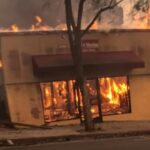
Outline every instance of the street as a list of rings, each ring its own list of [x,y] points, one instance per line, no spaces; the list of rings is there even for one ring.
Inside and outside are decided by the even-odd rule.
[[[62,142],[56,143],[42,144],[31,146],[12,147],[1,147],[0,150],[16,150],[20,149],[25,150],[62,150],[128,150],[150,150],[150,136],[139,136],[141,137],[136,137],[118,138],[108,139],[92,140],[74,141],[69,142],[65,142],[61,143]]]

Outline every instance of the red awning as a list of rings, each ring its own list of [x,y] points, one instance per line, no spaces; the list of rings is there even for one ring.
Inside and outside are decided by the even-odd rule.
[[[85,76],[89,77],[112,76],[127,75],[130,70],[134,68],[139,68],[144,67],[144,63],[142,59],[133,52],[131,51],[116,51],[114,52],[91,52],[83,53],[83,57],[84,71]],[[33,68],[35,76],[42,77],[49,77],[50,80],[61,80],[74,79],[76,74],[75,73],[73,62],[72,58],[70,54],[58,54],[56,55],[38,55],[32,56]]]

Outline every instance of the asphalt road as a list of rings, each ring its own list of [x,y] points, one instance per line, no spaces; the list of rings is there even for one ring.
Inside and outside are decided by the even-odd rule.
[[[145,136],[141,137],[137,137],[119,138],[108,139],[94,140],[74,141],[70,142],[66,142],[60,143],[62,142],[56,143],[42,144],[31,146],[13,147],[0,147],[0,150],[150,150],[150,136]]]

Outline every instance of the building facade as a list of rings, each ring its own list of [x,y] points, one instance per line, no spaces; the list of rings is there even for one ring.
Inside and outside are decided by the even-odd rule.
[[[0,35],[0,46],[1,68],[0,72],[1,80],[1,106],[6,106],[1,108],[1,118],[5,118],[8,117],[11,123],[17,123],[33,125],[41,125],[55,121],[73,119],[82,117],[82,98],[79,91],[75,89],[75,74],[73,68],[73,63],[71,58],[67,36],[66,32],[33,32],[28,33],[4,33]],[[91,102],[91,112],[94,118],[99,116],[99,109],[102,109],[104,121],[139,120],[150,120],[150,114],[149,106],[150,92],[149,93],[150,86],[150,44],[148,39],[150,38],[150,30],[112,30],[109,32],[104,32],[90,31],[84,38],[82,42],[82,46],[84,54],[84,68],[85,74],[88,78],[87,85]],[[99,100],[101,100],[101,104],[100,106]]]

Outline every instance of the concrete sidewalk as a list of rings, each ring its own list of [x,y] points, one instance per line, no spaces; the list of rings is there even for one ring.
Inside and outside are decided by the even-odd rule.
[[[84,130],[84,126],[82,126],[76,123],[70,123],[69,125],[63,124],[53,124],[53,125],[42,128],[20,128],[20,129],[1,127],[0,130],[0,146],[17,145],[25,145],[41,143],[46,142],[52,142],[76,140],[91,138],[103,138],[118,137],[127,136],[146,135],[150,135],[150,121],[132,121],[130,122],[109,122],[99,123],[95,124],[95,131],[91,132],[85,132]]]

